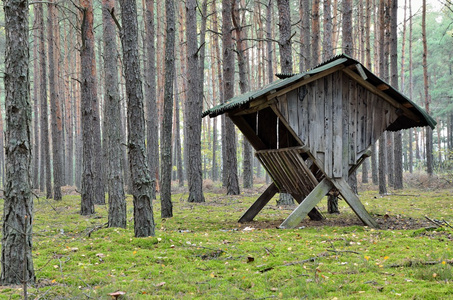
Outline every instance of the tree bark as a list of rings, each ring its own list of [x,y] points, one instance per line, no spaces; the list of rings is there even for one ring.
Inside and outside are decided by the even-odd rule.
[[[320,39],[320,25],[319,8],[320,0],[312,0],[312,5],[311,18],[312,22],[311,27],[311,38],[312,36],[311,43],[312,47],[311,51],[312,59],[311,61],[313,65],[312,67],[317,64],[321,62],[320,47],[319,43]]]
[[[156,87],[155,44],[154,5],[155,0],[146,0],[144,16],[145,22],[145,39],[144,44],[146,52],[145,66],[144,75],[145,79],[144,88],[145,96],[146,119],[147,141],[147,152],[148,162],[150,170],[150,174],[153,186],[152,191],[152,198],[156,200],[156,188],[159,171],[159,148],[158,141],[159,137],[158,118],[158,113],[156,97]]]
[[[249,90],[249,75],[247,53],[247,48],[246,35],[244,31],[243,24],[244,20],[241,20],[240,13],[240,0],[235,0],[233,5],[232,19],[236,35],[236,45],[238,61],[239,77],[239,85],[241,94],[246,94]],[[253,184],[252,153],[252,149],[250,144],[244,136],[242,140],[243,152],[243,188],[251,188]]]
[[[333,54],[332,37],[332,29],[333,25],[332,21],[331,2],[331,0],[324,0],[323,3],[323,8],[324,12],[323,14],[324,20],[323,24],[324,30],[323,51],[323,60],[325,61],[331,58]]]
[[[301,53],[301,58],[300,73],[304,72],[310,68],[312,64],[311,61],[310,32],[310,2],[306,0],[300,0],[300,16],[302,23],[300,35],[301,37],[300,43]]]
[[[290,8],[288,0],[278,0],[277,3],[279,14],[279,28],[280,38],[279,43],[280,57],[281,73],[285,74],[289,74],[293,73],[292,61],[291,36],[291,27]],[[289,194],[284,193],[280,193],[280,197],[276,204],[281,205],[290,205],[294,203],[293,197]]]
[[[154,236],[155,232],[155,228],[152,204],[152,182],[150,178],[147,162],[145,143],[145,125],[143,103],[143,96],[138,49],[138,35],[137,12],[136,2],[133,0],[120,0],[122,25],[121,39],[123,51],[123,61],[126,86],[127,108],[128,145],[129,157],[129,164],[131,175],[133,200],[134,206],[134,229],[135,237],[141,237]]]
[[[103,29],[104,54],[105,88],[104,96],[107,116],[106,118],[107,140],[107,145],[105,149],[107,153],[108,163],[107,173],[108,183],[108,201],[109,205],[108,224],[109,227],[115,227],[126,228],[127,223],[126,212],[126,204],[124,188],[122,159],[121,108],[120,96],[118,89],[117,46],[115,24],[110,12],[114,10],[115,4],[115,0],[103,0],[102,5]]]
[[[7,285],[31,284],[35,282],[35,277],[32,256],[33,207],[30,170],[31,166],[31,109],[29,94],[30,90],[29,69],[29,6],[27,0],[4,0],[5,22],[5,71],[4,71],[6,123],[6,180],[2,226],[1,269],[0,284]]]
[[[231,16],[232,12],[232,5],[230,0],[222,0],[222,34],[223,56],[223,90],[224,94],[223,98],[225,102],[234,96],[234,62],[232,38],[232,29],[233,29]],[[224,159],[226,160],[227,192],[228,195],[236,195],[240,194],[237,170],[236,135],[234,125],[230,119],[225,118],[225,155]]]
[[[422,32],[423,54],[423,67],[424,89],[425,105],[425,109],[428,114],[430,113],[430,106],[429,83],[428,76],[427,53],[428,55],[426,32],[426,0],[423,0],[422,9]],[[433,132],[431,127],[426,127],[426,152],[427,172],[430,176],[433,175]]]
[[[55,43],[55,26],[58,26],[56,10],[54,2],[50,1],[48,8],[48,46],[49,68],[49,89],[51,113],[51,125],[53,172],[53,199],[58,201],[62,199],[61,188],[64,178],[62,166],[63,130],[61,101],[58,94],[58,86],[59,78],[55,70],[58,66],[57,51],[59,51]]]
[[[39,76],[40,92],[40,109],[41,113],[40,117],[41,137],[41,149],[40,156],[41,154],[40,179],[40,187],[41,191],[46,191],[46,198],[52,198],[51,168],[50,163],[49,136],[48,111],[47,94],[47,63],[45,45],[45,29],[43,3],[39,4],[36,4],[36,14],[39,19],[39,56],[40,72]]]
[[[89,215],[95,213],[94,205],[96,197],[95,184],[94,155],[95,157],[93,126],[94,116],[93,102],[97,102],[96,95],[94,92],[96,76],[94,65],[94,46],[93,23],[93,10],[91,1],[87,0],[81,0],[80,4],[82,8],[82,18],[81,31],[82,35],[81,62],[81,121],[82,127],[83,161],[81,203],[81,215]]]
[[[391,62],[390,66],[391,70],[391,85],[398,90],[398,47],[397,18],[398,0],[391,0],[390,13],[390,19],[391,23],[390,30],[390,52]],[[403,189],[403,172],[402,135],[401,131],[393,133],[394,167],[394,180],[393,185],[395,189]]]
[[[171,197],[171,183],[172,161],[172,130],[173,108],[173,96],[175,64],[174,59],[175,37],[175,9],[173,0],[165,0],[166,16],[166,33],[165,56],[165,84],[164,91],[163,114],[161,140],[161,218],[169,218],[173,216],[173,213]]]
[[[199,96],[199,64],[197,34],[196,12],[197,6],[196,0],[190,0],[186,2],[186,29],[187,51],[187,87],[188,89],[186,103],[186,137],[185,137],[187,152],[187,176],[189,188],[189,193],[188,202],[203,202],[205,201],[202,189],[202,174],[201,151],[201,119],[202,103]]]
[[[33,109],[34,119],[36,120],[33,124],[33,165],[32,188],[35,189],[39,188],[39,164],[40,152],[39,119],[39,90],[40,86],[37,77],[33,82]],[[35,76],[39,74],[39,62],[38,58],[39,36],[39,27],[40,17],[36,13],[36,8],[33,9],[34,14],[33,21],[33,74],[37,74]],[[1,160],[0,165],[4,164],[3,163],[3,156],[2,154],[0,158]],[[3,150],[0,151],[3,153]]]

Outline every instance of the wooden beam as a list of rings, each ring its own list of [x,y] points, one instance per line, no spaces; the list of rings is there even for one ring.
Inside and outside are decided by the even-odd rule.
[[[324,178],[312,191],[287,218],[283,222],[278,228],[284,229],[288,229],[295,228],[322,199],[333,187],[333,185],[328,178]]]
[[[356,68],[363,80],[367,80],[368,78],[361,64],[356,64],[355,66]]]
[[[321,72],[309,77],[304,77],[301,81],[294,83],[287,87],[273,94],[267,96],[269,100],[280,96],[300,87],[308,84],[309,83],[314,81],[345,68],[344,64],[340,64],[325,71]]]
[[[362,221],[365,224],[370,227],[378,229],[379,227],[377,223],[366,210],[358,197],[353,191],[348,184],[342,177],[338,179],[332,179],[332,183],[338,190],[348,204],[351,208]]]
[[[250,126],[242,117],[238,116],[229,116],[232,121],[241,131],[250,143],[254,148],[255,150],[259,150],[268,148],[268,147],[256,134],[255,130],[250,127]]]
[[[345,68],[341,70],[355,80],[364,87],[371,92],[382,98],[393,106],[398,109],[402,109],[402,110],[404,114],[405,115],[411,119],[415,120],[416,122],[420,122],[420,118],[408,109],[403,105],[395,100],[391,97],[386,94],[381,90],[380,89],[369,82],[362,79],[362,77],[350,69]]]
[[[240,223],[249,222],[253,220],[253,219],[264,207],[278,191],[278,189],[274,183],[272,183],[255,202],[243,215],[238,221]]]

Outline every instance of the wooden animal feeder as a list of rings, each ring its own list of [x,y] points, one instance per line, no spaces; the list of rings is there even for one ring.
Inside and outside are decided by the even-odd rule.
[[[251,221],[278,191],[292,194],[299,205],[280,226],[280,228],[295,228],[307,215],[313,219],[323,218],[315,207],[330,190],[336,188],[351,208],[366,225],[377,228],[377,223],[369,214],[347,182],[348,176],[355,171],[370,153],[368,149],[386,130],[396,131],[413,127],[428,126],[434,127],[436,123],[428,114],[410,100],[373,74],[357,61],[345,55],[340,55],[307,72],[287,77],[274,82],[261,90],[238,96],[203,113],[212,117],[225,113],[241,131],[255,149],[257,157],[269,174],[273,182],[240,219],[239,222]]]

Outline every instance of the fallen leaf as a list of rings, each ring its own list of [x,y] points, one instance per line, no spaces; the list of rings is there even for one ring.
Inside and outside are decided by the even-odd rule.
[[[250,263],[254,261],[254,257],[248,256],[247,259],[247,263]]]
[[[157,284],[156,283],[155,287],[160,287],[166,284],[166,282],[161,282]]]

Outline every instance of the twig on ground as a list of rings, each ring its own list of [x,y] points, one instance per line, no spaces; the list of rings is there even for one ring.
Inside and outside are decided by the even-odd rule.
[[[108,222],[106,223],[105,223],[101,225],[96,226],[88,231],[88,232],[86,236],[89,237],[90,237],[92,233],[103,228],[106,228],[108,226]]]
[[[316,257],[312,257],[301,261],[296,261],[289,263],[287,263],[281,266],[289,266],[293,265],[306,263],[309,262],[314,262],[316,259]]]
[[[327,249],[327,251],[338,253],[351,253],[355,254],[360,255],[360,253],[355,251],[349,250],[343,250]]]

